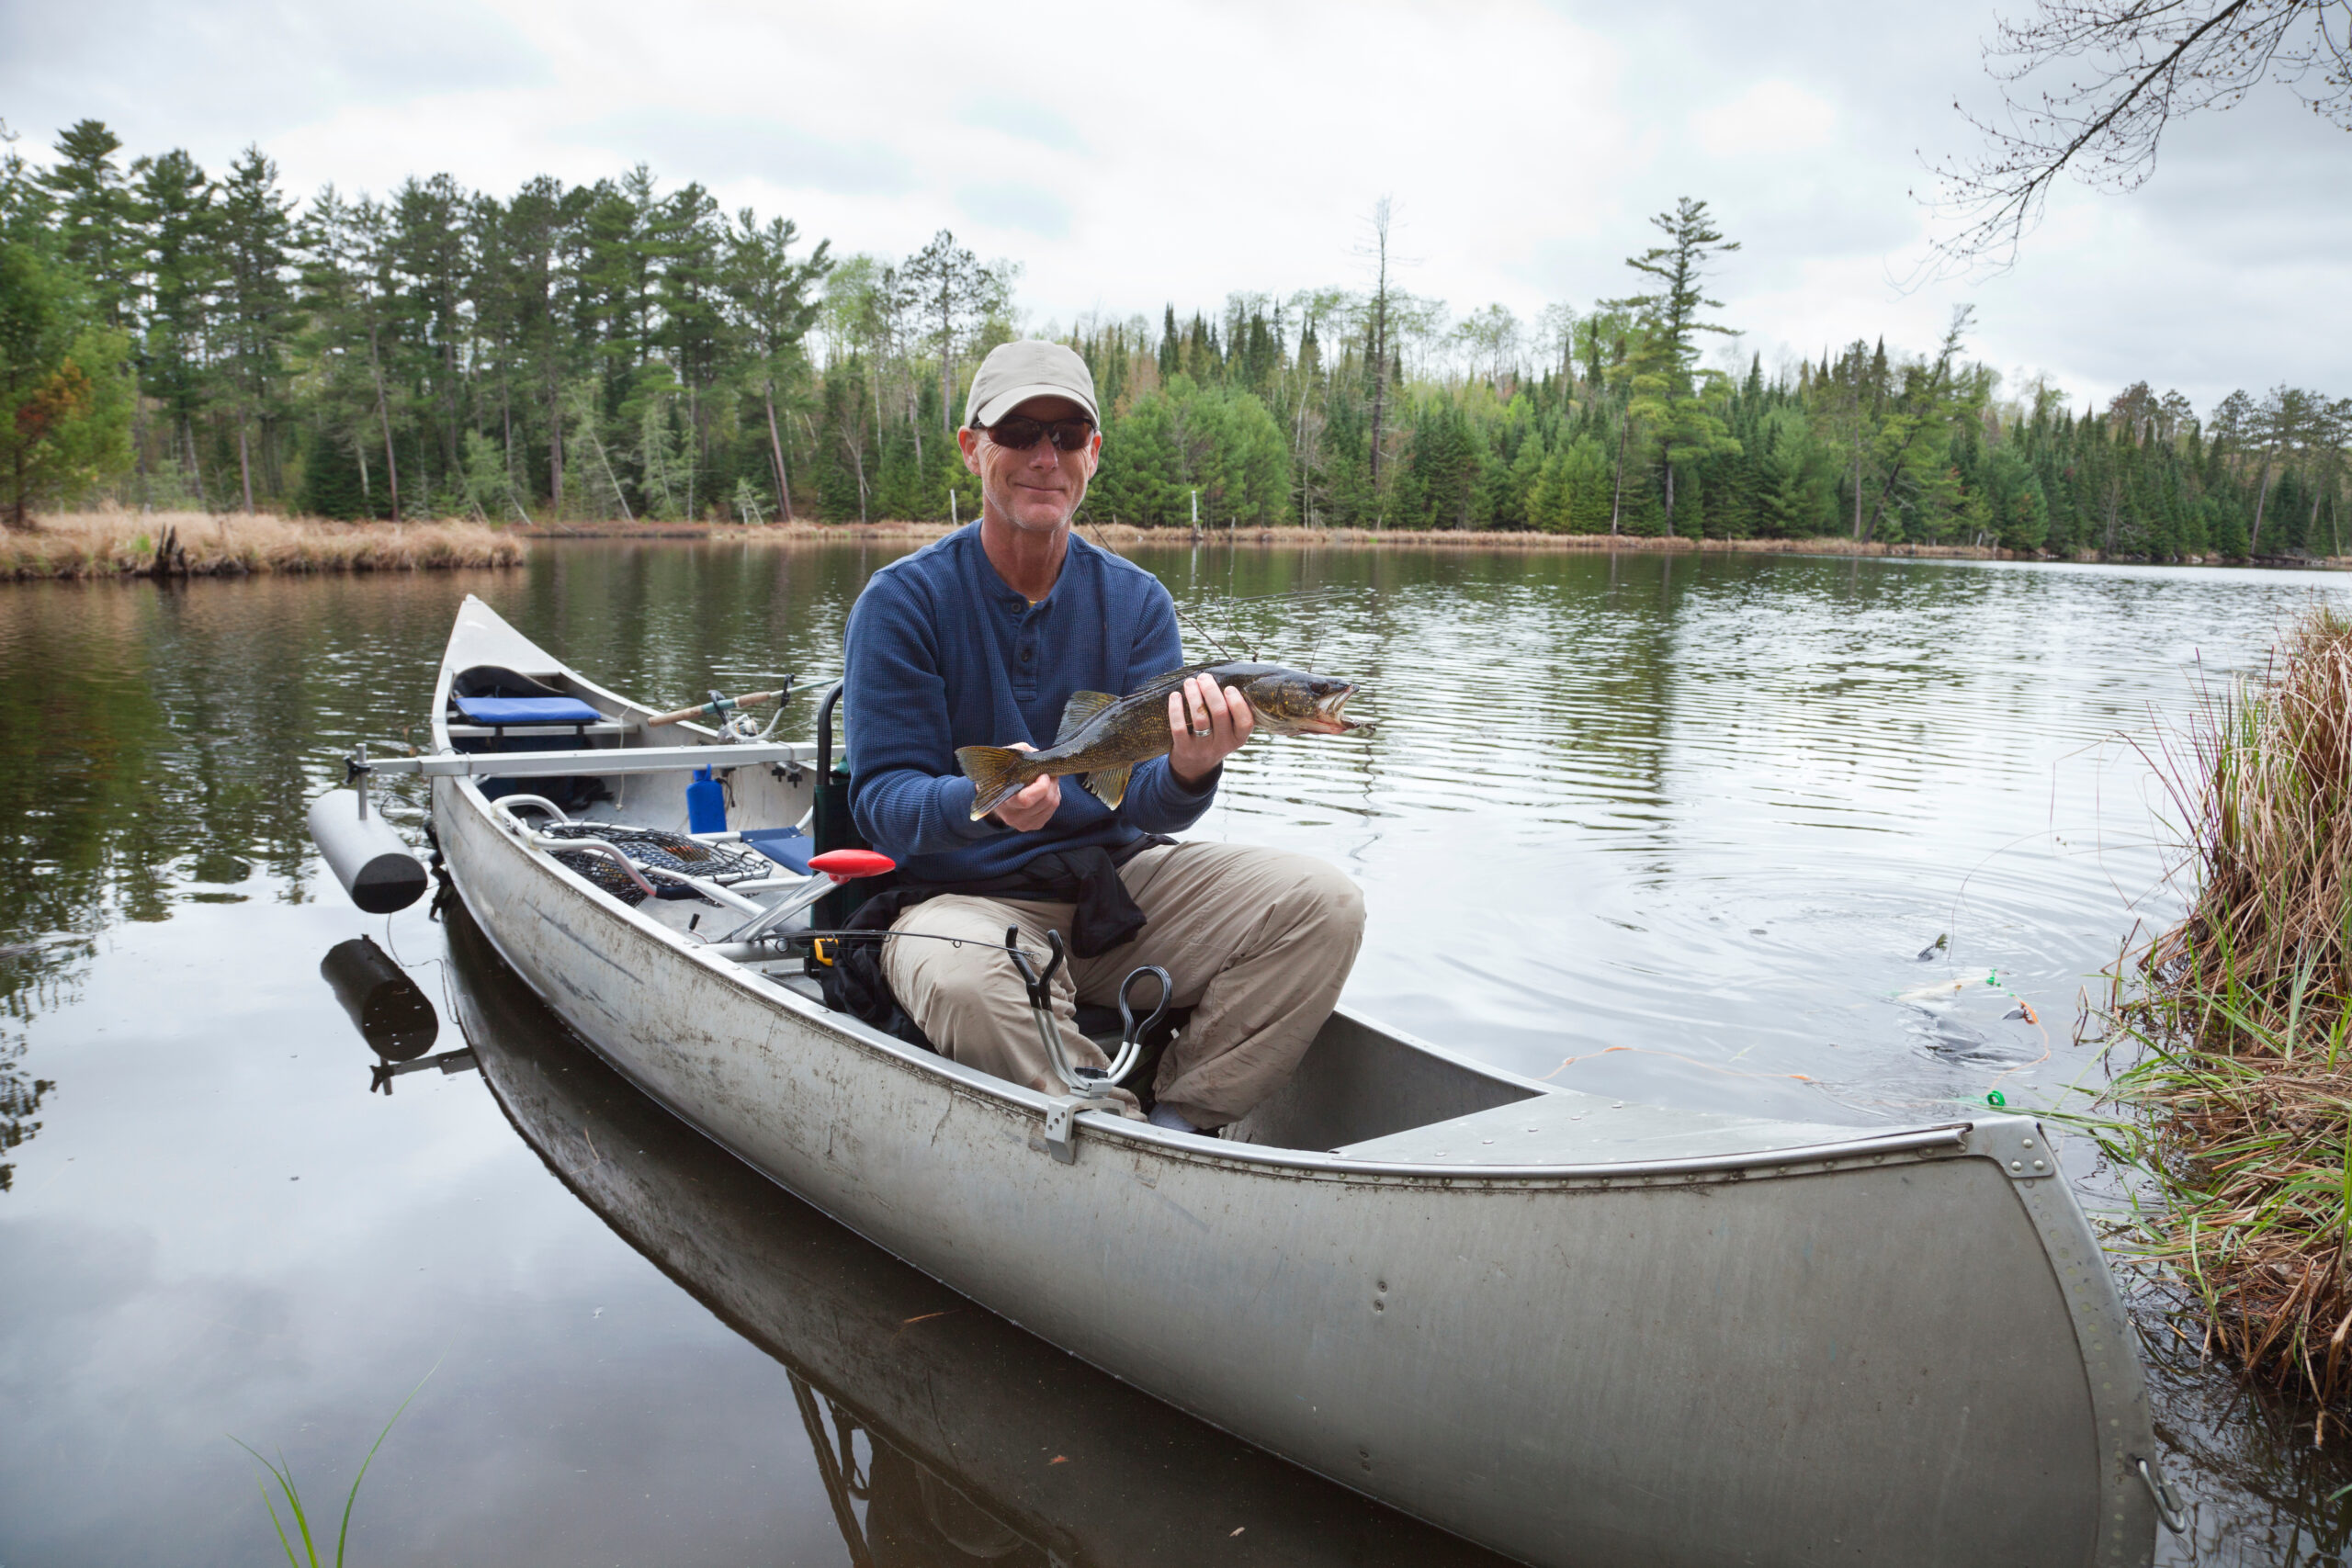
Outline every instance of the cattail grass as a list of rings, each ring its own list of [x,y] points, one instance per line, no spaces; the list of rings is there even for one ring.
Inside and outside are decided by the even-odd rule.
[[[2106,1097],[2128,1116],[2083,1123],[2115,1156],[2145,1177],[2135,1224],[2143,1256],[2170,1274],[2202,1307],[2201,1349],[2233,1359],[2254,1374],[2335,1403],[2352,1392],[2352,1286],[2345,1255],[2352,1231],[2352,620],[2326,607],[2306,614],[2280,640],[2267,675],[2216,694],[2156,761],[2182,816],[2195,893],[2185,919],[2118,964],[2109,1022],[2138,1052]]]
[[[270,572],[399,570],[514,565],[523,560],[526,547],[510,532],[472,522],[346,523],[264,514],[109,511],[41,515],[30,530],[0,532],[0,579],[240,575]]]

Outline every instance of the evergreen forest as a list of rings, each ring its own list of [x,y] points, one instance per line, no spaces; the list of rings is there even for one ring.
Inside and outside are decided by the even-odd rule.
[[[879,521],[970,518],[978,500],[952,437],[971,372],[991,345],[1027,332],[1069,343],[1091,366],[1105,414],[1105,452],[1086,515],[1142,525],[1463,529],[1995,545],[2075,557],[2162,559],[2345,554],[2352,401],[2284,385],[2204,411],[2143,382],[2092,408],[2043,383],[2012,387],[1971,356],[1964,310],[1939,343],[1906,351],[1869,335],[1773,367],[1747,355],[1705,290],[1736,244],[1688,197],[1656,218],[1657,239],[1588,305],[1554,304],[1530,322],[1498,304],[1462,315],[1397,287],[1382,204],[1359,287],[1228,295],[1218,308],[1038,325],[1016,310],[1017,262],[978,257],[944,230],[911,256],[840,255],[785,218],[726,212],[700,184],[666,186],[643,166],[587,186],[538,177],[503,197],[434,175],[379,197],[326,188],[298,201],[258,147],[211,171],[181,150],[131,155],[102,122],[81,120],[38,165],[12,144],[0,163],[0,517],[21,527],[34,512],[93,504],[536,523],[613,519]]]

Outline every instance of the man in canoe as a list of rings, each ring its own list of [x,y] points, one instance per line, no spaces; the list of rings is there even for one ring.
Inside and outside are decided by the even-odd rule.
[[[959,1062],[1043,1091],[1059,1092],[1002,939],[1010,925],[1041,955],[1048,928],[1063,931],[1072,956],[1055,984],[1064,1046],[1074,1064],[1104,1067],[1105,1056],[1075,1028],[1075,1002],[1107,1004],[1136,965],[1159,964],[1174,979],[1173,1005],[1196,1009],[1155,1075],[1155,1123],[1210,1133],[1238,1119],[1286,1081],[1336,1001],[1362,941],[1362,893],[1339,870],[1308,856],[1251,846],[1170,840],[1209,809],[1226,761],[1253,732],[1251,705],[1205,674],[1186,680],[1167,696],[1170,750],[1134,765],[1115,807],[1054,775],[1035,778],[976,820],[974,784],[956,766],[959,746],[1050,746],[1074,693],[1129,694],[1185,663],[1170,595],[1149,572],[1075,536],[1070,524],[1098,464],[1102,438],[1091,375],[1078,354],[1055,344],[1023,340],[992,350],[975,377],[957,441],[984,497],[980,520],[874,574],[853,609],[846,634],[846,725],[853,818],[872,845],[899,861],[902,884],[884,908],[897,931],[966,941],[885,941],[879,966],[893,997],[932,1043]]]

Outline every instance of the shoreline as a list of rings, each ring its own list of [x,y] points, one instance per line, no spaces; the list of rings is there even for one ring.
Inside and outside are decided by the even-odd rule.
[[[2129,565],[2243,566],[2322,570],[2352,570],[2352,557],[2189,557],[2160,561],[2145,558],[2010,550],[1998,547],[1852,540],[1842,536],[1727,539],[1614,535],[1561,535],[1524,530],[1377,530],[1284,525],[1244,530],[1081,524],[1082,533],[1121,545],[1175,547],[1234,544],[1321,548],[1481,549],[1564,553],[1763,554],[1865,558],[2003,560]],[[848,542],[928,543],[955,530],[952,525],[932,522],[723,524],[616,522],[539,525],[514,532],[531,540],[695,540],[741,544]]]
[[[534,523],[530,527],[452,520],[341,522],[266,514],[107,512],[40,516],[28,531],[0,530],[0,581],[203,577],[498,568],[522,565],[536,543],[567,541],[686,541],[743,545],[873,544],[920,546],[953,531],[949,524],[912,521],[836,524]],[[1858,542],[1843,536],[1730,539],[1541,533],[1529,531],[1374,530],[1285,526],[1246,530],[1106,525],[1083,527],[1089,536],[1120,547],[1188,548],[1203,545],[1367,550],[1407,549],[1488,552],[1776,555],[1860,558],[2042,561],[2084,564],[2227,565],[2332,570],[2352,569],[2352,557],[2148,559],[2008,550],[1994,546]]]

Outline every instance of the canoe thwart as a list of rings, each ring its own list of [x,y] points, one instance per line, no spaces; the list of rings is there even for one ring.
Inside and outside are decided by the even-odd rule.
[[[747,742],[742,743],[664,747],[598,748],[526,752],[457,753],[374,761],[367,765],[376,774],[467,777],[548,777],[579,774],[607,776],[695,769],[766,765],[787,766],[804,763],[814,752],[806,743]]]

